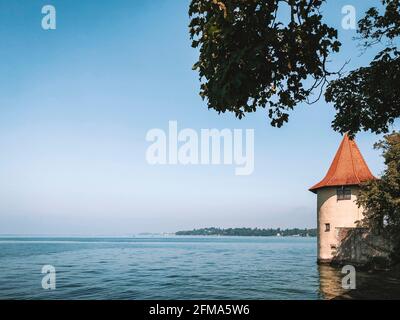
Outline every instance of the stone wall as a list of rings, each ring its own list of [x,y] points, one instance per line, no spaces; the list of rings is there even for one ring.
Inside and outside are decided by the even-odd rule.
[[[389,243],[382,235],[370,233],[366,228],[336,228],[339,246],[333,259],[332,260],[332,264],[340,264],[338,265],[350,264],[355,266],[376,269],[388,269],[390,266],[390,256],[392,249]]]

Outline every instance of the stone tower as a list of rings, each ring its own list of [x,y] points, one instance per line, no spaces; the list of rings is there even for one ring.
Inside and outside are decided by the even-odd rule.
[[[340,228],[355,228],[357,224],[363,217],[363,209],[358,207],[355,201],[358,195],[360,183],[373,179],[375,179],[368,167],[361,153],[354,140],[350,139],[346,133],[343,139],[332,163],[324,179],[309,190],[317,194],[318,253],[318,263],[330,262],[335,255],[340,245],[339,232]]]

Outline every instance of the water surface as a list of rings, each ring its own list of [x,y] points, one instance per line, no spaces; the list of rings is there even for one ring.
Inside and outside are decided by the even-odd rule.
[[[341,288],[341,271],[328,267],[318,267],[316,263],[316,238],[248,237],[190,237],[104,238],[44,238],[2,237],[0,241],[0,299],[331,299],[339,296],[351,298],[354,292],[347,292]],[[359,290],[357,298],[367,298],[377,293],[379,297],[394,298],[400,282],[396,278],[357,273],[357,280],[361,279],[364,284],[373,283],[374,278],[388,293],[386,297],[372,288]],[[41,285],[42,277],[41,270],[44,265],[53,265],[56,270],[56,291],[44,290]]]

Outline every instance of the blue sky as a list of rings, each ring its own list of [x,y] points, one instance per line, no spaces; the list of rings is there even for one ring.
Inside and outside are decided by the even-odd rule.
[[[0,141],[0,234],[124,235],[140,232],[167,232],[209,226],[232,227],[314,227],[316,223],[316,197],[306,189],[322,179],[342,138],[329,127],[334,115],[333,107],[321,100],[313,106],[301,105],[291,114],[290,122],[282,129],[271,128],[266,114],[262,109],[240,121],[230,114],[221,115],[209,110],[199,96],[198,76],[191,68],[197,57],[197,52],[191,48],[188,33],[188,0],[133,1],[129,0],[101,1],[0,0]],[[145,139],[147,131],[153,128],[167,129],[169,120],[177,120],[179,128],[255,128],[255,172],[249,176],[234,176],[232,166],[151,166],[146,162],[145,153],[149,144]],[[340,29],[342,5],[355,5],[359,17],[373,1],[334,0],[323,6],[327,22],[337,27],[343,46],[341,53],[335,56],[331,67],[338,67],[351,58],[347,70],[367,63],[373,52],[360,56],[354,37],[356,31]],[[372,171],[377,175],[384,169],[380,154],[371,147],[380,137],[364,132],[358,135],[357,142]],[[41,27],[41,8],[47,4],[55,5],[57,12],[57,30],[44,31]]]

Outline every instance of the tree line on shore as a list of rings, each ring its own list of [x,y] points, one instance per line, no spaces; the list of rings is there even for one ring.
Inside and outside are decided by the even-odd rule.
[[[301,229],[297,228],[289,229],[283,229],[279,228],[275,229],[269,228],[270,229],[250,228],[228,228],[226,229],[211,227],[209,228],[203,228],[185,231],[179,231],[175,233],[175,235],[182,236],[186,235],[195,236],[286,236],[315,237],[317,234],[317,229]]]

